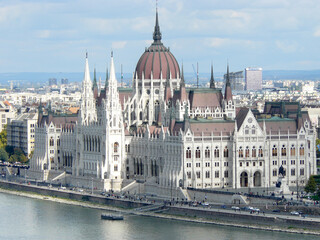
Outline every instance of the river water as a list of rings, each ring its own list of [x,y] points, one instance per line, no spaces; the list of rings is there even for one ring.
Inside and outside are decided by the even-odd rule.
[[[92,209],[76,206],[42,200],[28,198],[8,194],[0,193],[0,239],[3,240],[9,239],[16,240],[22,239],[33,240],[67,239],[65,240],[115,239],[120,240],[124,239],[155,240],[160,239],[173,240],[204,239],[227,240],[248,240],[252,239],[259,240],[284,240],[291,239],[308,240],[319,238],[315,236],[252,230],[237,228],[184,222],[146,217],[134,216],[125,216],[125,221],[109,221],[100,219],[101,210]]]

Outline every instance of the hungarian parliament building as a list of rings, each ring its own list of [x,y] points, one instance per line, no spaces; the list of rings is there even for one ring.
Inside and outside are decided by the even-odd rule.
[[[91,82],[88,58],[86,55],[84,76],[82,86],[80,109],[76,115],[59,115],[48,109],[44,111],[39,106],[39,116],[35,136],[35,150],[31,160],[29,174],[40,180],[53,181],[59,179],[70,186],[90,187],[94,185],[97,189],[120,191],[137,182],[145,184],[145,189],[158,189],[163,192],[169,189],[183,192],[186,188],[209,189],[226,188],[242,190],[255,187],[274,188],[278,179],[280,166],[284,168],[284,177],[289,187],[303,186],[310,176],[316,173],[316,133],[307,112],[302,111],[299,102],[266,102],[263,112],[248,108],[237,108],[234,103],[230,84],[228,66],[224,90],[216,89],[212,68],[209,88],[186,88],[183,69],[169,49],[163,45],[157,13],[153,36],[153,42],[150,47],[145,49],[136,66],[132,82],[132,88],[118,88],[112,54],[110,69],[104,88],[98,90],[96,78]]]

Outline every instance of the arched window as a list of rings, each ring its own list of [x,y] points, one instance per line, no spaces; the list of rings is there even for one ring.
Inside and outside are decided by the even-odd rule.
[[[189,146],[186,151],[186,158],[191,158],[191,151]]]
[[[296,155],[295,151],[296,153],[295,148],[295,147],[296,146],[292,145],[290,150],[290,154],[291,156],[295,156]]]
[[[252,134],[255,135],[256,133],[255,126],[252,126]]]
[[[239,149],[239,157],[242,158],[243,158],[243,150],[241,146]]]
[[[114,144],[114,153],[117,153],[118,152],[119,144],[120,143],[116,142]]]
[[[219,158],[219,150],[217,145],[214,151],[214,156],[215,158]]]
[[[52,136],[50,139],[50,144],[49,142],[50,146],[54,146],[54,140]]]
[[[245,134],[248,135],[249,133],[249,126],[246,126],[245,129]]]
[[[263,157],[263,151],[262,146],[259,146],[258,155],[258,157]]]
[[[300,152],[300,156],[304,156],[304,147],[305,146],[301,145],[299,151]]]
[[[228,158],[228,148],[229,147],[225,146],[224,153],[224,157],[227,158]]]
[[[286,148],[284,144],[281,149],[281,156],[286,156]]]
[[[277,176],[277,169],[273,169],[273,176]]]
[[[206,147],[205,152],[205,158],[210,158],[210,151],[209,147]]]
[[[256,150],[255,146],[253,146],[252,151],[252,157],[255,158],[256,156]]]
[[[60,146],[60,139],[57,139],[57,146]]]
[[[196,158],[200,158],[201,156],[200,148],[198,147],[197,146],[196,153]]]
[[[250,157],[249,151],[250,152],[248,145],[245,150],[245,157],[248,158]]]
[[[272,156],[277,156],[277,148],[275,144],[272,149]]]

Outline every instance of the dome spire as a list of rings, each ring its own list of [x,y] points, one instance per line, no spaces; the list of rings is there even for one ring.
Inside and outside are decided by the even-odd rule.
[[[156,4],[156,20],[154,30],[153,37],[154,43],[158,44],[161,43],[161,38],[162,38],[159,25],[158,16],[158,7]]]

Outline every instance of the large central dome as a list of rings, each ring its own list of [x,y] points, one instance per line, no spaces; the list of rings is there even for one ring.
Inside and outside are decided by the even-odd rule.
[[[156,12],[156,21],[153,36],[154,41],[149,48],[147,48],[140,58],[137,64],[136,68],[136,72],[138,79],[142,79],[142,75],[144,74],[144,79],[151,79],[151,72],[153,75],[153,79],[160,79],[162,74],[162,78],[165,79],[167,78],[169,73],[170,73],[172,79],[177,79],[180,75],[180,71],[178,63],[175,57],[170,51],[170,49],[165,47],[161,41],[161,34],[158,19],[158,12]]]

